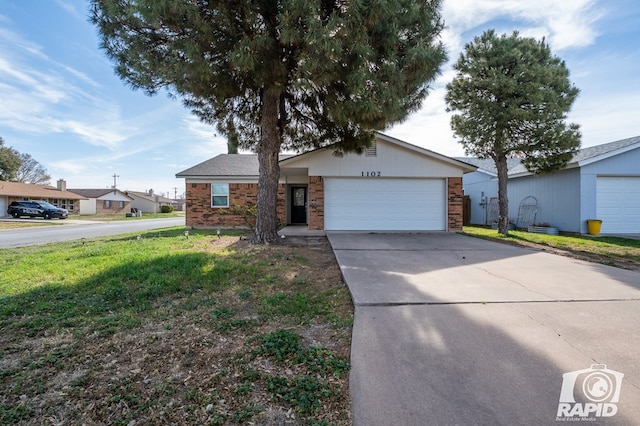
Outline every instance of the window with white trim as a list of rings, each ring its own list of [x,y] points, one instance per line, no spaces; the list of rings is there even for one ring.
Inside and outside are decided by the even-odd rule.
[[[229,184],[211,184],[211,206],[215,208],[220,208],[229,207]]]

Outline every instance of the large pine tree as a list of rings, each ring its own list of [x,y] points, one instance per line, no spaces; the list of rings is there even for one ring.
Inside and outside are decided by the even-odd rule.
[[[498,175],[499,233],[508,235],[507,157],[518,156],[529,171],[536,174],[546,173],[563,168],[580,146],[579,125],[566,123],[567,114],[580,91],[569,81],[569,72],[562,60],[553,54],[545,41],[522,37],[516,32],[510,35],[497,36],[494,30],[488,30],[467,44],[454,67],[458,74],[447,87],[446,99],[449,110],[455,112],[451,120],[451,126],[467,153],[483,158],[494,159]]]
[[[256,150],[259,160],[258,215],[252,242],[263,243],[277,240],[276,198],[279,175],[278,156],[282,148],[301,149],[336,143],[340,152],[359,151],[370,143],[374,132],[404,119],[419,107],[446,56],[439,36],[443,26],[439,10],[441,0],[232,0],[92,0],[92,20],[99,28],[103,48],[116,65],[116,73],[134,88],[141,88],[151,95],[165,87],[203,120],[221,129],[235,128],[240,148]]]

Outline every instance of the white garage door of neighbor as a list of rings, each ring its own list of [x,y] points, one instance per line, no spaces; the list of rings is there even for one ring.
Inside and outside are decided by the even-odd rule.
[[[3,197],[0,197],[0,217],[3,217],[7,215],[7,211],[6,211],[8,207],[6,201],[7,200]]]
[[[377,230],[400,231],[445,230],[446,207],[445,202],[445,179],[401,179],[379,178],[326,178],[324,187],[325,201],[325,230]]]
[[[601,233],[640,233],[640,177],[598,177],[597,180],[596,198],[597,202],[597,218],[602,220]]]

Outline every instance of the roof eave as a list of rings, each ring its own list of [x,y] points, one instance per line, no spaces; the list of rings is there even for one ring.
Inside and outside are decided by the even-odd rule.
[[[633,150],[640,148],[640,142],[602,154],[586,159],[576,163],[577,167],[581,167],[601,161],[624,153]]]

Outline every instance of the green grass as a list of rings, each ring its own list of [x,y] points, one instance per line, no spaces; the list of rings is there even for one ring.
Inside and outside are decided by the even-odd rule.
[[[133,419],[146,424],[244,424],[272,406],[285,412],[291,409],[307,422],[320,424],[331,418],[339,424],[347,424],[348,337],[353,316],[350,298],[337,270],[324,281],[311,261],[321,254],[294,247],[220,244],[215,231],[191,231],[187,239],[182,227],[144,233],[12,249],[0,249],[0,378],[0,424],[13,424],[57,416],[63,411],[71,423],[129,424]],[[341,355],[323,346],[309,346],[301,336],[311,327],[338,333],[347,344]],[[278,357],[279,345],[293,342],[293,350]],[[242,232],[224,232],[222,237],[238,241]],[[279,368],[263,369],[262,358]],[[341,387],[334,377],[341,376]]]
[[[93,221],[120,221],[125,220],[129,221],[138,220],[162,218],[185,217],[185,212],[180,211],[176,211],[169,213],[144,213],[139,217],[135,216],[131,217],[126,217],[127,212],[123,212],[115,214],[102,214],[80,215],[70,215],[68,219],[75,219]]]
[[[3,266],[0,278],[0,326],[10,327],[33,336],[45,330],[79,328],[90,326],[105,330],[121,325],[129,327],[136,325],[135,317],[152,309],[156,301],[163,297],[193,294],[197,290],[217,291],[228,287],[232,281],[251,281],[256,279],[257,269],[223,254],[213,255],[192,250],[203,240],[204,236],[184,238],[179,230],[170,230],[160,234],[156,232],[146,234],[138,241],[137,236],[111,240],[94,240],[83,244],[76,242],[0,251],[0,261]]]
[[[640,265],[640,240],[617,237],[603,236],[569,235],[551,235],[531,233],[523,231],[509,231],[509,236],[503,236],[495,230],[482,227],[464,226],[463,234],[499,241],[520,244],[532,243],[570,252],[579,255],[590,256],[596,260],[600,259],[603,263]]]

